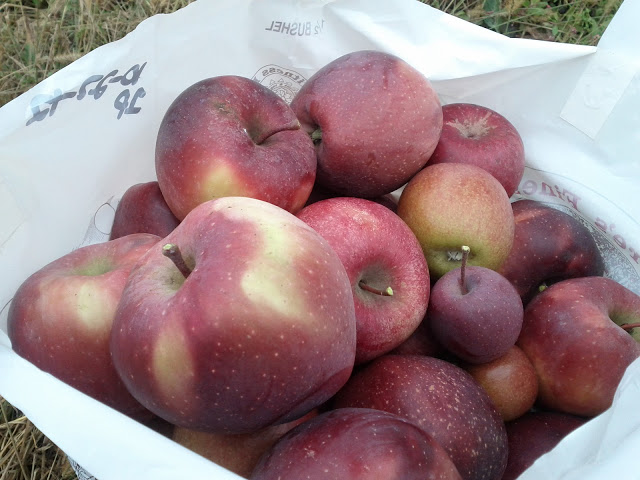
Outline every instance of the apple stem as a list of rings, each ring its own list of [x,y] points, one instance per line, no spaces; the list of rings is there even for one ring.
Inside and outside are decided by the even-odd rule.
[[[460,282],[463,294],[468,294],[468,289],[466,281],[466,266],[468,258],[470,251],[470,247],[464,245],[461,247],[462,253],[462,257],[460,271]]]
[[[640,322],[635,322],[637,323],[632,323],[622,324],[621,327],[623,329],[626,331],[632,330],[634,328],[640,327]]]
[[[322,139],[322,130],[319,127],[310,134],[311,140],[312,138],[313,143],[317,145]]]
[[[162,254],[172,260],[175,265],[185,278],[187,278],[191,272],[191,270],[187,265],[184,259],[178,246],[174,244],[168,243],[162,247]]]
[[[365,283],[361,280],[359,283],[359,287],[366,291],[382,296],[393,296],[393,290],[390,286],[388,287],[384,290],[382,290],[372,287]]]

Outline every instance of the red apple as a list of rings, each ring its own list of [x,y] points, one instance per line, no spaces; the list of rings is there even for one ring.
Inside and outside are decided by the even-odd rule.
[[[541,285],[548,285],[563,279],[590,276],[602,276],[604,272],[604,260],[589,229],[575,217],[563,211],[538,201],[524,199],[512,203],[515,225],[515,229],[513,246],[507,258],[498,271],[513,283],[525,304],[538,292]]]
[[[109,339],[117,307],[130,272],[141,256],[161,240],[157,235],[139,233],[106,242],[79,248],[53,261],[28,277],[17,290],[8,312],[8,333],[14,351],[38,367],[86,394],[132,417],[146,419],[152,416],[130,394],[116,372],[110,356]]]
[[[457,163],[445,163],[427,166],[411,179],[403,190],[399,199],[397,213],[408,225],[416,235],[421,244],[428,263],[432,280],[436,280],[449,271],[461,266],[462,255],[461,248],[464,244],[471,248],[468,264],[497,270],[506,259],[513,245],[514,231],[514,221],[510,201],[504,189],[492,175],[477,166]]]
[[[640,296],[613,280],[605,277],[584,277],[564,280],[554,284],[535,297],[525,308],[523,327],[517,344],[532,362],[539,380],[539,401],[545,408],[583,416],[596,416],[611,405],[616,388],[626,369],[640,354],[640,346],[637,341],[640,329],[632,328],[640,323]]]
[[[417,355],[396,355],[386,354],[359,368],[334,398],[333,407],[338,408],[372,408],[398,414],[414,423],[424,430],[443,446],[464,480],[481,479],[500,479],[507,462],[507,438],[503,420],[485,391],[467,372],[452,363],[436,358]]]
[[[364,50],[349,53],[330,62],[315,73],[302,87],[290,104],[305,130],[310,133],[316,144],[318,165],[317,183],[342,195],[371,198],[390,193],[402,186],[425,165],[436,146],[442,127],[442,109],[437,94],[425,76],[401,58],[381,51]]]
[[[557,412],[541,411],[531,411],[516,419],[506,423],[506,427],[509,444],[509,455],[506,469],[502,480],[515,480],[541,456],[554,448],[563,438],[586,422],[585,418]]]
[[[114,219],[110,235],[110,240],[134,233],[151,233],[163,237],[167,236],[180,222],[171,211],[166,202],[161,192],[157,181],[151,181],[132,185],[125,191],[116,208]]]
[[[401,344],[388,353],[398,354],[421,355],[439,357],[446,353],[445,349],[437,341],[434,336],[426,316],[420,323],[414,332]]]
[[[338,197],[344,197],[340,194],[325,188],[316,183],[313,188],[305,206],[307,206],[322,200]],[[397,210],[397,198],[391,193],[376,197],[370,199],[370,200],[387,207],[395,213]]]
[[[510,198],[516,190],[524,173],[525,161],[524,145],[521,136],[513,124],[498,112],[480,105],[468,103],[454,103],[443,106],[443,127],[439,141],[429,161],[429,165],[448,162],[473,164],[486,170],[501,183]]]
[[[501,275],[493,270],[478,266],[467,266],[466,261],[470,250],[464,245],[462,263],[461,267],[448,272],[438,279],[433,286],[427,316],[431,331],[439,344],[462,360],[474,364],[480,364],[495,360],[507,353],[515,344],[521,331],[523,319],[523,305],[520,297],[511,283]]]
[[[538,390],[538,380],[533,365],[520,348],[514,345],[502,356],[490,362],[482,364],[476,364],[462,363],[460,366],[472,375],[472,376],[486,391],[502,417],[504,421],[511,421],[523,415],[533,407],[537,398]]]
[[[296,427],[285,435],[262,457],[251,476],[250,480],[311,480],[330,479],[353,480],[419,480],[428,479],[461,480],[461,476],[444,449],[429,435],[417,426],[398,415],[378,410],[362,408],[343,408],[324,413]]]
[[[247,433],[297,418],[329,399],[349,378],[355,359],[356,335],[355,311],[349,278],[337,255],[319,234],[292,214],[270,203],[246,197],[226,197],[199,204],[160,244],[143,256],[125,286],[114,323],[111,345],[114,364],[132,394],[158,416],[178,426],[215,433]]]
[[[176,217],[181,220],[197,205],[211,199],[226,196],[246,196],[267,201],[291,212],[297,212],[305,203],[315,182],[316,158],[312,142],[289,106],[271,90],[255,81],[243,77],[228,75],[204,79],[187,88],[173,102],[163,117],[157,136],[155,163],[158,182],[165,199]]]
[[[234,435],[209,433],[180,427],[174,427],[171,437],[174,441],[198,454],[239,475],[244,478],[248,478],[251,474],[261,457],[265,454],[291,429],[314,417],[318,414],[317,410],[313,410],[302,417],[283,424],[271,425],[254,432]]]
[[[428,267],[420,246],[414,234],[398,216],[386,207],[370,200],[352,197],[337,197],[319,201],[302,209],[297,216],[325,238],[340,258],[350,279],[356,311],[357,333],[356,364],[363,363],[391,350],[407,339],[422,321],[429,301],[430,283]]]

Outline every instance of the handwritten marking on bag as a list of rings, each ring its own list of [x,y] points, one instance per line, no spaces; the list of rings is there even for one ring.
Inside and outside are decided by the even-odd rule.
[[[112,84],[124,87],[131,87],[137,85],[146,63],[141,64],[134,65],[122,74],[116,69],[104,75],[92,75],[86,78],[77,91],[62,92],[58,90],[52,95],[36,95],[31,102],[32,117],[26,122],[27,127],[35,122],[39,122],[54,115],[63,102],[73,99],[80,101],[90,97],[98,101]],[[116,118],[120,119],[124,115],[138,114],[142,108],[137,105],[138,100],[146,95],[144,87],[139,87],[132,94],[130,88],[123,89],[116,97],[113,104],[118,113]]]
[[[293,36],[312,36],[322,33],[325,21],[323,18],[314,23],[310,21],[302,22],[290,22],[278,20],[273,20],[269,26],[264,28],[266,31],[270,31],[275,33],[286,34]]]

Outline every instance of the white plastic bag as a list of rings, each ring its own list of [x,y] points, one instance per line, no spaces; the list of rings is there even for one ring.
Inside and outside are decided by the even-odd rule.
[[[154,179],[154,150],[156,130],[168,105],[183,89],[198,80],[215,75],[236,74],[254,78],[290,100],[307,78],[328,62],[350,51],[373,48],[396,54],[418,68],[431,80],[443,103],[464,101],[483,104],[503,114],[519,129],[525,142],[527,169],[516,197],[539,199],[576,214],[590,227],[607,259],[607,274],[640,294],[640,136],[638,132],[640,105],[640,33],[634,22],[640,15],[640,1],[626,0],[596,48],[507,38],[440,12],[414,0],[200,0],[173,14],[151,17],[124,39],[98,48],[0,109],[0,271],[4,272],[0,294],[0,395],[18,407],[66,453],[100,480],[200,478],[239,478],[47,375],[13,353],[6,332],[6,306],[22,281],[41,266],[81,245],[106,240],[117,200],[130,185]],[[640,401],[640,364],[634,363],[623,380],[612,408],[566,438],[555,450],[541,458],[522,478],[570,479],[636,478],[634,453],[640,445],[640,418],[634,408]]]

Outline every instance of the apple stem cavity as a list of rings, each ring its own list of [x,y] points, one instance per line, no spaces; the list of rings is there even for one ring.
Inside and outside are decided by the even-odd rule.
[[[310,135],[311,138],[314,144],[315,145],[316,145],[321,142],[322,138],[322,130],[319,128],[315,129]]]
[[[468,258],[470,251],[470,247],[464,245],[461,247],[462,253],[462,257],[460,271],[460,283],[463,295],[469,293],[466,281],[466,266]]]
[[[392,288],[390,286],[383,290],[378,289],[371,286],[365,283],[361,280],[359,283],[359,287],[366,291],[382,296],[393,296],[394,293]]]
[[[178,269],[183,276],[187,278],[191,272],[191,269],[187,265],[178,246],[174,244],[169,243],[162,246],[162,251],[163,255],[171,259]]]

